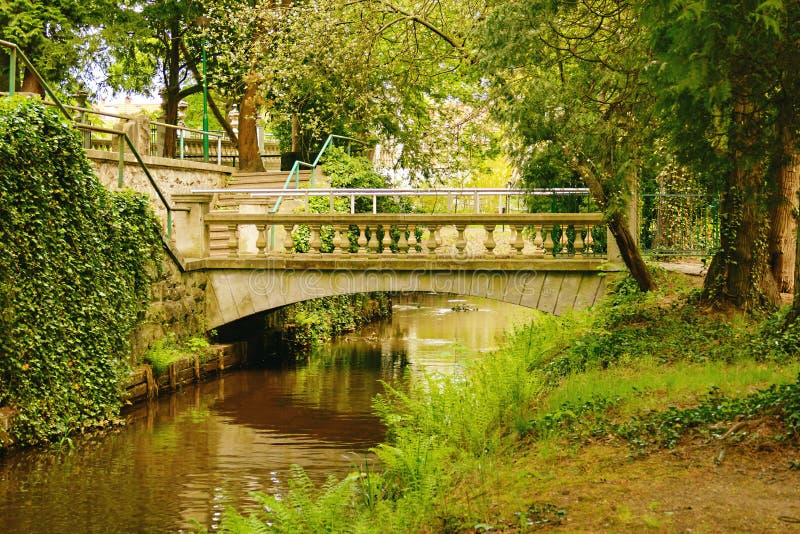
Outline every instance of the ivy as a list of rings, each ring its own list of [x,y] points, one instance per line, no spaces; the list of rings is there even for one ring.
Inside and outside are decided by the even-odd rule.
[[[10,437],[19,444],[36,444],[86,427],[104,423],[119,411],[121,385],[129,370],[129,337],[138,317],[148,304],[150,276],[160,267],[161,242],[157,224],[146,197],[130,192],[110,194],[94,176],[76,131],[38,101],[25,98],[0,99],[0,407],[16,413]]]

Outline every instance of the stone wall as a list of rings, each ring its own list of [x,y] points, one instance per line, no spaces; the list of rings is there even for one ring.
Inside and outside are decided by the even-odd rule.
[[[137,325],[132,336],[132,362],[139,363],[147,348],[155,341],[164,337],[169,333],[174,333],[178,339],[185,339],[195,336],[203,336],[206,330],[205,309],[205,290],[207,282],[207,274],[201,271],[183,272],[179,264],[171,254],[166,252],[162,264],[162,272],[151,286],[151,304],[144,316]]]
[[[188,193],[193,189],[214,189],[226,187],[235,168],[207,163],[147,156],[141,156],[156,183],[170,204],[174,205],[171,199],[174,194]],[[86,154],[99,181],[112,191],[127,188],[146,194],[153,200],[152,205],[157,216],[166,224],[166,211],[144,172],[130,151],[126,151],[124,159],[123,185],[119,186],[119,153],[99,150],[87,150]]]

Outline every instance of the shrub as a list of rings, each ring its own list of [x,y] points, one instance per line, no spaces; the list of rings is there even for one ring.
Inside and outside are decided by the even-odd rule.
[[[33,444],[112,417],[119,409],[121,382],[128,373],[129,336],[139,314],[148,303],[150,275],[160,267],[161,240],[146,198],[133,193],[110,194],[93,175],[76,132],[37,100],[22,98],[0,98],[0,407],[11,405],[18,412],[11,435],[18,443]]]

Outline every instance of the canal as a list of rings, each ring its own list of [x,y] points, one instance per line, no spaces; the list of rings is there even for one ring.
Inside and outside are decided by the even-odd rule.
[[[342,475],[368,458],[369,449],[384,439],[384,427],[372,411],[372,398],[384,389],[383,382],[402,389],[428,373],[453,373],[469,359],[483,357],[498,346],[506,329],[532,318],[533,311],[503,303],[465,297],[413,294],[394,298],[393,318],[367,327],[326,347],[310,364],[289,369],[251,369],[234,371],[130,410],[123,427],[98,437],[77,439],[73,449],[20,452],[0,460],[0,533],[144,532],[191,531],[195,522],[213,530],[227,505],[242,510],[256,505],[249,493],[256,491],[278,494],[284,491],[292,464],[301,465],[315,481],[322,481],[330,474]]]

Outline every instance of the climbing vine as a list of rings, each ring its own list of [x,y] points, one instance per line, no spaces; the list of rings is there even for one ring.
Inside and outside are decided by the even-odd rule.
[[[119,411],[121,383],[129,369],[129,334],[148,301],[150,276],[160,267],[161,244],[157,223],[144,196],[129,192],[111,194],[94,177],[76,131],[38,101],[25,98],[0,98],[0,409],[12,414],[13,426],[7,437],[20,444],[34,444],[105,422]],[[0,434],[0,450],[7,445]]]

